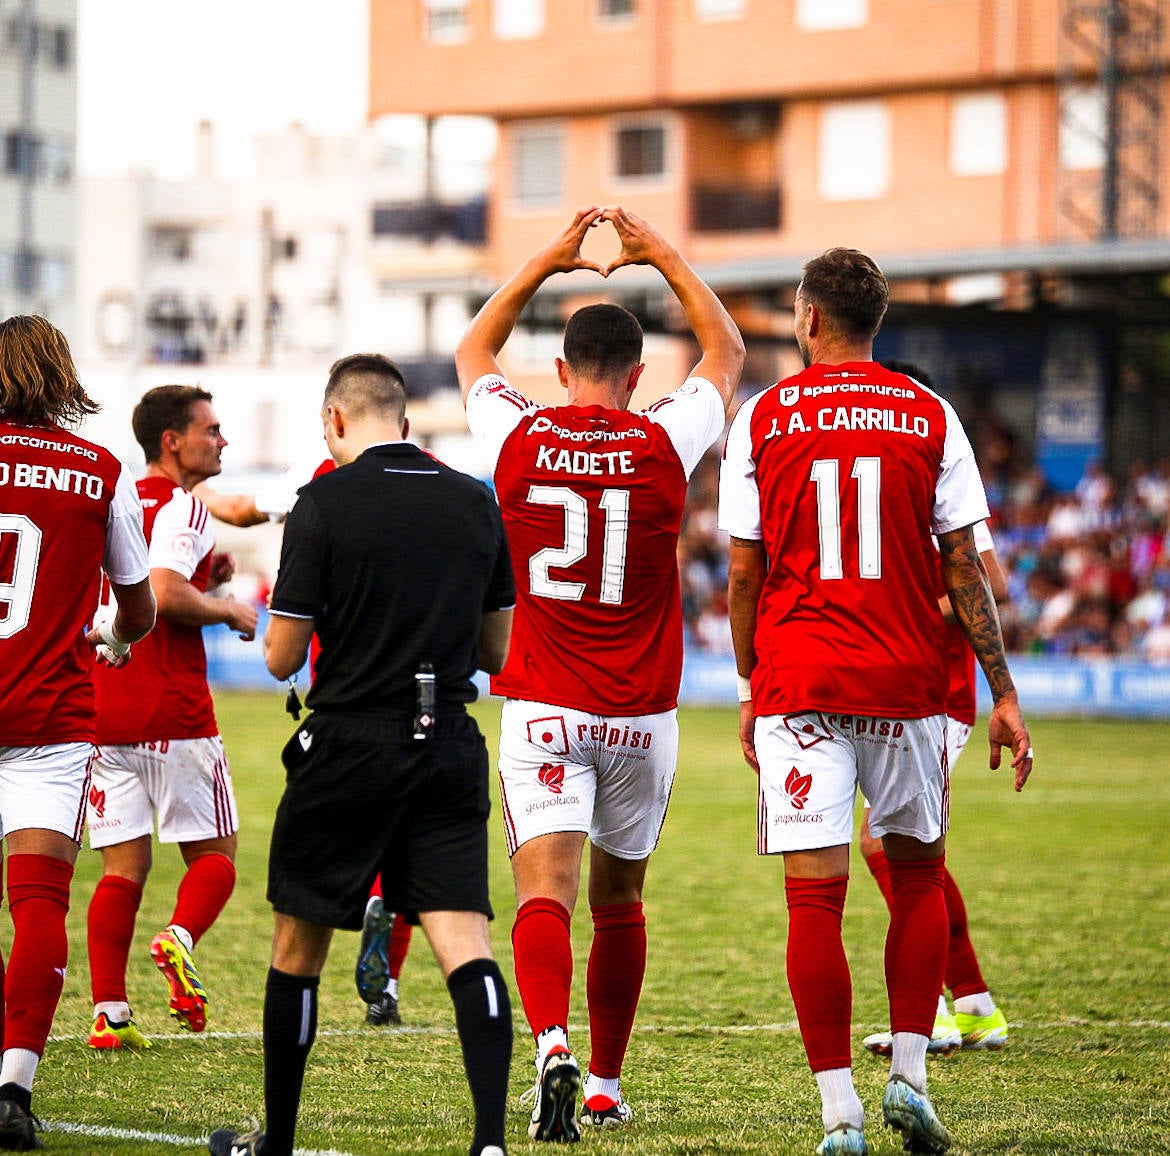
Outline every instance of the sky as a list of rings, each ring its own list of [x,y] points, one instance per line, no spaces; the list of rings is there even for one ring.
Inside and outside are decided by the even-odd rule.
[[[78,0],[78,165],[83,176],[115,176],[134,168],[147,168],[163,179],[181,179],[193,173],[195,130],[201,119],[215,122],[218,170],[225,176],[246,176],[250,168],[250,138],[297,121],[320,133],[344,133],[356,129],[366,119],[368,10],[367,0],[202,0],[197,6],[173,0]]]

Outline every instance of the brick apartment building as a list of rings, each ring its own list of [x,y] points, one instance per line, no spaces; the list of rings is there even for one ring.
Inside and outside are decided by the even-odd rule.
[[[483,115],[498,123],[499,142],[480,268],[496,283],[583,204],[619,202],[654,220],[723,295],[750,340],[749,386],[761,386],[792,366],[790,300],[803,260],[833,244],[853,245],[875,254],[893,281],[895,299],[878,351],[923,363],[968,417],[1001,422],[1059,484],[1069,484],[1091,458],[1155,457],[1170,453],[1170,250],[1168,41],[1158,0],[643,0],[371,0],[370,114]],[[629,269],[603,287],[660,329],[673,324],[653,278]],[[552,357],[547,333],[516,341],[510,371],[531,389]],[[568,295],[603,289],[580,275],[543,292],[532,305],[534,322],[556,322]],[[693,351],[655,340],[647,351],[664,387]]]

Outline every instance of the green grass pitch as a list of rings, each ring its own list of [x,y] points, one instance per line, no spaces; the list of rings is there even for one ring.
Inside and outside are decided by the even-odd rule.
[[[1035,772],[1022,796],[1011,792],[1009,771],[989,772],[982,723],[954,775],[949,862],[967,897],[973,935],[986,975],[1012,1026],[1011,1047],[996,1054],[963,1054],[930,1062],[932,1095],[960,1153],[1124,1153],[1170,1149],[1170,741],[1166,722],[1034,720]],[[680,767],[667,824],[650,870],[646,900],[651,947],[646,984],[623,1081],[635,1118],[622,1132],[583,1136],[582,1147],[627,1154],[811,1153],[821,1137],[818,1096],[805,1061],[784,976],[785,915],[781,863],[755,855],[755,778],[740,758],[732,709],[683,709]],[[217,703],[242,815],[238,890],[196,955],[211,998],[205,1035],[181,1033],[166,1015],[164,982],[150,963],[146,945],[170,914],[181,859],[174,847],[157,847],[128,976],[138,1023],[157,1045],[146,1055],[93,1053],[83,1044],[91,1010],[85,954],[85,909],[99,873],[97,853],[81,851],[70,918],[71,969],[33,1098],[48,1152],[150,1156],[200,1149],[210,1129],[262,1116],[261,1008],[272,921],[264,896],[268,832],[283,779],[277,755],[292,726],[276,694],[220,694]],[[369,1156],[387,1153],[462,1154],[470,1137],[470,1107],[449,1002],[423,938],[418,936],[402,978],[403,1029],[366,1028],[352,978],[357,935],[339,932],[322,982],[319,1035],[308,1069],[297,1142],[305,1149]],[[886,910],[856,850],[844,931],[854,976],[855,1074],[876,1153],[895,1153],[900,1145],[879,1119],[885,1064],[862,1051],[861,1035],[887,1026],[881,967]],[[535,1151],[518,1098],[533,1080],[531,1041],[514,990],[509,939],[514,903],[497,813],[492,826],[493,942],[513,994],[516,1041],[508,1138],[511,1153]],[[583,898],[575,916],[576,976],[570,1035],[583,1062],[589,1055],[583,989],[589,912]],[[499,707],[487,701],[475,707],[494,755]],[[12,931],[4,919],[0,939],[6,949]]]

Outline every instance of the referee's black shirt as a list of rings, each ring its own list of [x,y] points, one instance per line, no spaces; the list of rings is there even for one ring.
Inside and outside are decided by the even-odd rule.
[[[475,700],[476,649],[483,614],[514,606],[515,590],[502,520],[495,498],[484,484],[442,464],[409,442],[373,445],[350,464],[316,478],[303,488],[286,521],[279,570],[271,600],[272,612],[313,619],[321,648],[306,705],[317,711],[371,710],[409,717],[415,709],[415,675],[421,663],[430,661],[435,671],[438,709]]]

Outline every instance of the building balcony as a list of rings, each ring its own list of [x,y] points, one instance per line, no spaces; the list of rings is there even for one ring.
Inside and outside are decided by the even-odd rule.
[[[690,202],[691,228],[695,233],[766,231],[775,231],[780,228],[782,215],[781,191],[778,184],[755,185],[743,184],[697,184],[691,189]]]
[[[485,198],[480,197],[461,202],[447,203],[431,200],[375,204],[373,209],[372,234],[375,239],[394,238],[416,239],[429,244],[444,238],[465,245],[482,246],[486,240],[487,203]]]

